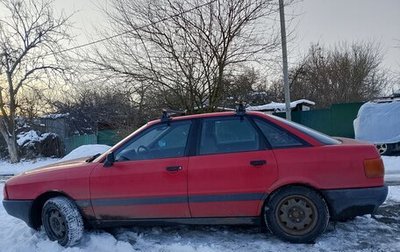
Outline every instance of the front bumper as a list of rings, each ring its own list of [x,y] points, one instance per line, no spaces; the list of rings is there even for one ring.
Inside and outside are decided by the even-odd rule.
[[[32,227],[31,223],[30,212],[31,214],[31,209],[33,202],[32,200],[3,200],[3,205],[8,214],[24,221],[28,226]]]
[[[323,190],[322,192],[328,204],[332,220],[343,220],[357,216],[374,213],[379,206],[385,201],[388,193],[388,186],[383,186],[381,187],[363,188],[351,189]]]

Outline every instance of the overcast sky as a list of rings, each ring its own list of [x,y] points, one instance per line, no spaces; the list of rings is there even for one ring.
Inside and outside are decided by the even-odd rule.
[[[395,72],[400,72],[400,0],[302,0],[293,7],[286,9],[288,15],[295,13],[297,15],[292,25],[295,30],[295,39],[290,46],[292,49],[289,56],[292,62],[298,57],[306,53],[311,43],[318,42],[329,46],[337,42],[348,41],[346,42],[361,41],[374,41],[381,44],[384,55],[384,66],[389,68]],[[63,10],[67,13],[77,11],[73,18],[76,28],[77,43],[81,44],[96,38],[94,36],[93,26],[105,26],[104,18],[99,10],[101,5],[107,4],[107,0],[55,0],[55,5],[58,10]]]

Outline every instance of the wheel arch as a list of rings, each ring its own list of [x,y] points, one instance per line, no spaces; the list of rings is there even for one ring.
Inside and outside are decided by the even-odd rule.
[[[73,202],[74,202],[74,199],[64,192],[62,191],[54,190],[52,191],[48,191],[40,195],[33,201],[30,212],[29,217],[29,226],[35,229],[38,229],[42,225],[42,221],[41,216],[42,210],[45,203],[48,199],[53,198],[58,196],[62,196],[67,198]],[[82,215],[82,212],[78,205],[79,212],[80,211],[83,218],[84,218],[84,215]]]
[[[308,183],[304,183],[294,182],[296,183],[292,183],[284,184],[280,186],[273,189],[270,193],[266,194],[262,203],[259,208],[259,214],[262,218],[263,214],[263,210],[265,207],[265,206],[269,201],[272,195],[276,193],[285,188],[296,186],[304,187],[314,191],[320,195],[327,205],[329,212],[330,215],[331,213],[331,207],[329,202],[321,191],[321,190],[314,186]]]

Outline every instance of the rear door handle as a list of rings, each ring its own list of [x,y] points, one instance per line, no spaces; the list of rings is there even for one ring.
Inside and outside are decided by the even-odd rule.
[[[170,166],[166,167],[166,170],[169,172],[174,172],[179,171],[183,169],[182,166]]]
[[[261,166],[266,164],[268,162],[265,160],[252,160],[254,161],[250,161],[250,165],[255,166]]]

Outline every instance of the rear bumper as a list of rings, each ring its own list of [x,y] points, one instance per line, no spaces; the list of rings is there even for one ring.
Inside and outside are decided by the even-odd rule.
[[[323,190],[322,192],[329,206],[332,221],[333,220],[343,220],[357,216],[374,213],[379,206],[384,202],[387,196],[388,192],[388,186],[383,186],[381,187],[364,188],[350,189],[328,190]]]
[[[8,214],[24,221],[28,226],[32,227],[30,219],[30,214],[33,201],[31,200],[3,200],[3,205]]]

